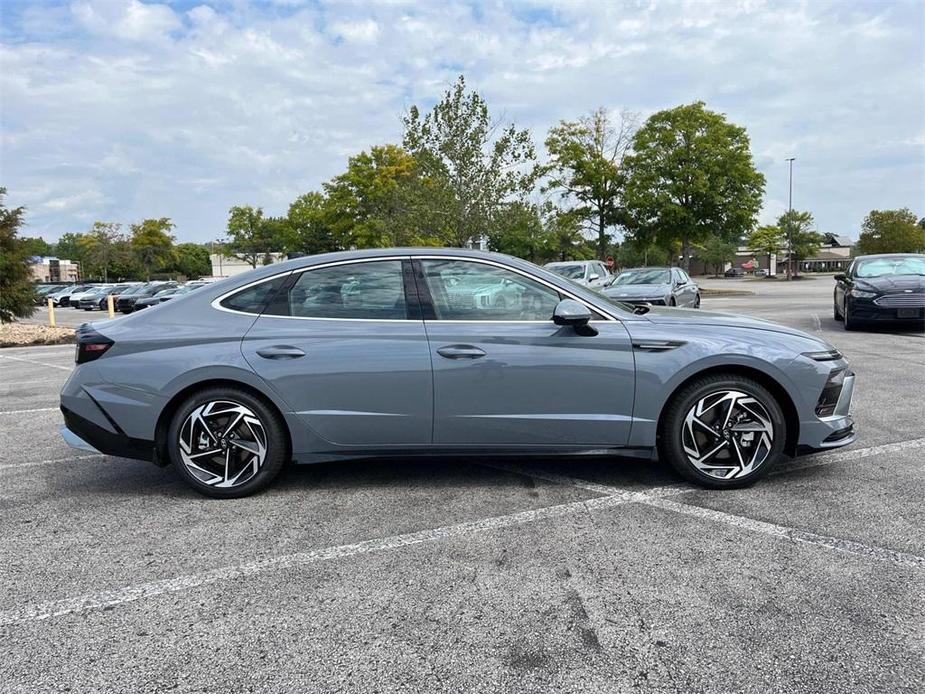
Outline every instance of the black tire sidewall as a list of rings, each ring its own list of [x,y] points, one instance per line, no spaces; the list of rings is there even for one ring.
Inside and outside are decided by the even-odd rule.
[[[283,469],[288,458],[287,441],[283,422],[278,414],[260,398],[253,395],[245,390],[231,387],[211,387],[189,396],[176,410],[168,427],[166,446],[171,460],[180,476],[187,484],[200,493],[213,498],[238,498],[250,495],[264,488],[272,482]],[[217,488],[202,483],[189,472],[180,457],[178,447],[179,430],[185,420],[195,408],[207,402],[216,400],[225,400],[241,404],[253,411],[262,422],[267,438],[267,455],[261,468],[253,478],[244,484],[230,488]]]
[[[737,488],[751,485],[768,473],[782,456],[787,436],[786,422],[782,408],[773,394],[758,382],[747,377],[730,374],[707,376],[690,384],[677,393],[669,405],[660,431],[658,449],[660,458],[671,465],[682,477],[697,484],[713,488]],[[686,457],[681,441],[683,423],[689,409],[703,397],[721,390],[739,390],[756,398],[765,408],[770,416],[774,430],[773,448],[766,460],[755,471],[744,477],[727,480],[713,478],[697,469]]]

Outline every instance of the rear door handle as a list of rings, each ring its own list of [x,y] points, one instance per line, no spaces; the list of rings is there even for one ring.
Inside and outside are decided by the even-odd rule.
[[[305,352],[299,348],[287,345],[275,345],[255,350],[258,356],[268,359],[290,359],[299,358],[305,356]]]
[[[457,344],[444,346],[437,349],[437,353],[442,356],[449,359],[476,359],[486,355],[485,351],[477,347],[470,345],[463,345]]]

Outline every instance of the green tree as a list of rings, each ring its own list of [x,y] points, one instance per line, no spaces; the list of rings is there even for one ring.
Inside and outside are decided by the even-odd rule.
[[[422,197],[423,229],[446,235],[446,240],[456,246],[464,246],[489,231],[495,218],[505,203],[524,199],[533,188],[536,179],[535,152],[528,130],[519,130],[512,124],[506,127],[491,118],[487,104],[478,92],[467,92],[464,77],[460,77],[428,114],[422,115],[417,106],[412,106],[403,120],[404,131],[403,146],[417,161],[422,175],[433,187],[432,194]]]
[[[547,245],[547,259],[558,261],[591,259],[595,256],[595,247],[583,236],[581,218],[570,211],[557,210],[553,208],[548,211],[545,222],[545,232],[548,238]]]
[[[538,206],[521,202],[515,202],[503,207],[496,216],[494,224],[488,233],[488,242],[490,250],[525,259],[535,263],[541,263],[549,257],[552,238],[544,226]]]
[[[287,225],[284,240],[284,249],[288,252],[296,252],[315,254],[342,250],[347,247],[344,240],[335,232],[332,217],[332,210],[324,194],[313,191],[300,196],[290,204],[286,217]]]
[[[25,237],[21,239],[29,256],[54,256],[54,251],[53,246],[49,244],[40,237]]]
[[[576,201],[573,210],[596,233],[598,257],[605,258],[610,241],[609,228],[626,222],[626,214],[622,204],[622,191],[625,180],[622,167],[638,123],[638,115],[623,111],[616,122],[606,109],[600,108],[576,121],[562,121],[550,130],[545,143],[551,159],[550,164],[543,170],[550,176],[543,191],[558,190],[563,199]]]
[[[799,274],[799,262],[817,254],[821,246],[823,236],[814,230],[814,220],[812,214],[807,211],[791,210],[781,215],[778,220],[778,225],[784,236],[785,242],[791,244],[791,259],[788,259],[788,270],[792,266],[794,275]]]
[[[131,225],[131,242],[132,252],[143,270],[145,279],[150,280],[152,272],[170,264],[173,260],[173,237],[170,233],[174,226],[168,217],[158,219],[146,219],[139,223]]]
[[[83,251],[80,246],[80,240],[83,234],[72,232],[65,232],[54,245],[54,255],[61,259],[66,259],[82,263],[83,259]]]
[[[252,268],[256,268],[259,262],[264,262],[271,252],[278,251],[281,240],[273,238],[271,226],[264,217],[262,207],[244,206],[233,206],[229,211],[229,218],[227,226],[228,240],[224,247],[226,252],[250,264]]]
[[[31,255],[29,247],[18,235],[20,227],[23,226],[25,209],[21,207],[10,209],[5,204],[6,189],[0,186],[0,322],[7,323],[17,318],[29,317],[34,313],[36,296],[29,261]]]
[[[705,241],[698,245],[698,255],[705,264],[713,267],[714,274],[718,274],[726,262],[730,262],[735,259],[737,247],[735,243],[724,240],[718,236],[710,236]]]
[[[780,250],[786,246],[786,240],[779,226],[767,225],[756,228],[747,235],[746,241],[749,251],[757,255],[766,254],[769,260],[768,267],[771,267],[770,262],[771,256],[780,252]]]
[[[193,279],[212,274],[209,250],[200,244],[192,243],[180,243],[174,249],[174,261],[171,268],[188,279]]]
[[[85,278],[92,275],[101,276],[104,282],[108,282],[110,267],[115,259],[114,255],[120,248],[115,244],[121,238],[121,224],[96,221],[90,231],[80,236],[77,242],[84,265],[82,271]]]
[[[872,210],[863,221],[857,248],[858,254],[903,253],[918,253],[925,252],[925,227],[921,222],[917,223],[916,216],[907,208],[896,210]]]
[[[672,250],[664,246],[659,245],[648,239],[629,237],[624,240],[615,251],[614,255],[615,263],[618,268],[624,268],[671,265],[674,254]]]
[[[633,138],[633,153],[625,159],[626,180],[624,198],[630,218],[632,233],[649,234],[663,241],[680,241],[684,267],[688,270],[692,245],[714,234],[728,241],[736,240],[752,227],[761,205],[765,177],[754,168],[746,129],[727,122],[723,115],[707,110],[701,101],[656,113],[650,117]]]

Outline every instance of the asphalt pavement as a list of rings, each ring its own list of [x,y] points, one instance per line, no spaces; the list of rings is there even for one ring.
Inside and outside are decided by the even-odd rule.
[[[861,435],[849,449],[789,461],[752,489],[718,492],[691,488],[658,464],[610,458],[359,461],[292,468],[268,492],[236,502],[205,499],[188,490],[171,468],[72,451],[60,440],[57,393],[74,364],[71,346],[3,349],[0,359],[0,692],[389,692],[919,692],[925,679],[925,428],[922,424],[925,334],[883,331],[848,333],[831,316],[831,278],[788,283],[715,280],[703,284],[754,290],[750,297],[704,298],[703,309],[751,314],[820,334],[844,352],[858,376],[853,409]]]

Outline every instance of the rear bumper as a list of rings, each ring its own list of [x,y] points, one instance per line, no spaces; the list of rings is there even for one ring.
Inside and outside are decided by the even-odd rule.
[[[115,456],[156,462],[155,446],[153,441],[129,437],[123,432],[112,432],[85,418],[61,405],[61,409],[66,425],[59,430],[66,443],[74,448]]]

